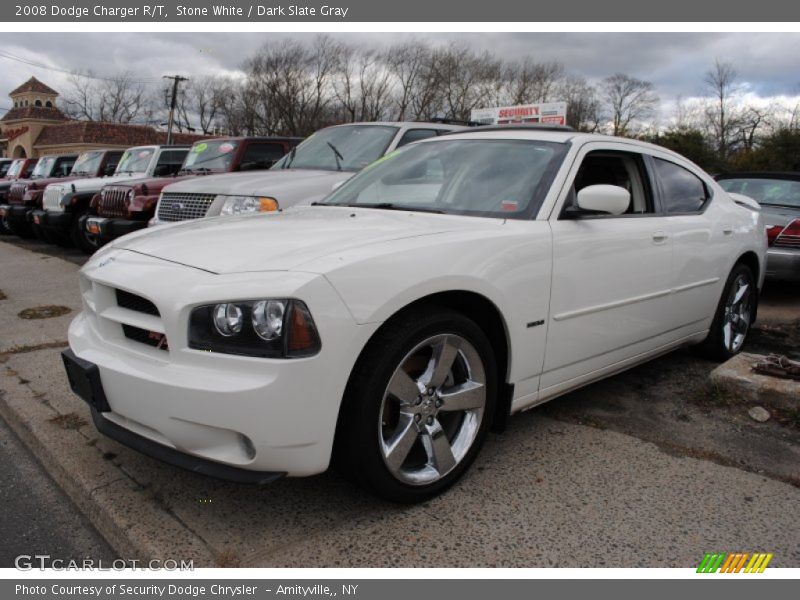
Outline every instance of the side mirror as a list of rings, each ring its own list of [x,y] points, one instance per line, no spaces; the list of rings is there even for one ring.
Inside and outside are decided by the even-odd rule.
[[[170,174],[170,169],[169,165],[163,164],[156,166],[154,170],[154,177],[162,177],[166,176]]]
[[[630,205],[631,197],[629,192],[624,188],[617,186],[602,184],[586,186],[577,193],[577,206],[580,211],[584,211],[590,214],[603,214],[620,215],[626,212]]]
[[[107,165],[104,170],[103,173],[105,176],[109,176],[113,175],[116,170],[116,165]]]

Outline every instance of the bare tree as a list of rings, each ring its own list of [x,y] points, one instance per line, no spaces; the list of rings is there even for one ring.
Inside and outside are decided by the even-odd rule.
[[[734,107],[735,96],[740,92],[741,88],[738,79],[738,73],[731,63],[715,60],[714,64],[704,75],[703,82],[712,99],[706,109],[706,117],[711,128],[716,145],[718,156],[721,161],[726,161],[732,146],[735,141],[735,136],[740,128],[740,122]]]
[[[574,75],[565,77],[558,87],[556,93],[557,97],[567,103],[566,123],[577,130],[587,132],[594,132],[598,129],[600,122],[600,102],[595,88],[588,83],[584,77]]]
[[[384,54],[384,61],[394,81],[394,88],[396,119],[401,121],[412,117],[411,113],[415,95],[419,89],[421,81],[425,79],[425,74],[429,69],[431,58],[431,50],[428,44],[418,41],[412,41],[394,45],[388,48]]]
[[[539,63],[528,57],[520,61],[512,62],[506,65],[499,84],[500,96],[495,103],[516,105],[541,102],[546,102],[554,100],[560,83],[563,81],[565,74],[563,65],[557,62]]]
[[[479,55],[475,54],[471,49],[463,45],[452,44],[448,47],[434,52],[434,70],[441,89],[444,117],[462,120],[469,120],[472,110],[490,102],[503,68],[502,62],[487,52]]]
[[[655,114],[659,99],[655,93],[653,84],[649,81],[641,80],[621,73],[617,73],[603,80],[601,87],[604,101],[611,114],[613,135],[627,135],[634,124]]]
[[[333,84],[335,96],[344,113],[343,120],[351,122],[362,121],[375,121],[387,117],[391,96],[391,78],[381,55],[375,51],[359,47],[343,45],[340,49],[339,61]]]
[[[259,133],[269,134],[307,135],[329,123],[331,119],[329,108],[333,98],[332,80],[338,61],[341,45],[328,36],[323,35],[316,38],[310,47],[293,40],[286,40],[276,44],[266,44],[246,63],[249,90],[257,100],[254,110],[253,120]]]
[[[91,70],[84,73],[75,73],[68,78],[68,88],[64,95],[65,112],[75,118],[89,120],[122,123],[130,123],[136,120],[148,119],[152,117],[153,101],[144,84],[136,81],[130,71],[108,78],[95,78]]]

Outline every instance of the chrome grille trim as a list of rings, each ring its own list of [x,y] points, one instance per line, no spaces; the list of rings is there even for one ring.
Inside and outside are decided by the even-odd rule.
[[[16,183],[11,185],[7,194],[7,202],[10,204],[23,204],[23,199],[26,187],[26,184]]]
[[[106,186],[102,189],[101,198],[98,207],[98,215],[104,217],[126,217],[128,212],[128,199],[129,193],[132,188],[119,186]]]
[[[181,193],[163,193],[158,205],[157,217],[160,221],[171,222],[201,218],[205,216],[214,200],[216,196],[215,194]]]
[[[43,206],[45,210],[52,211],[63,211],[60,202],[65,190],[64,186],[58,185],[48,185],[45,190],[43,198]]]

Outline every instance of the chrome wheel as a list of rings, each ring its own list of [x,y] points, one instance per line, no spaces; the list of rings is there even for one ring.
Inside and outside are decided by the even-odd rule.
[[[725,306],[722,331],[723,335],[723,342],[727,351],[733,354],[737,353],[743,345],[749,329],[752,309],[752,281],[745,273],[741,273],[736,278],[731,286]]]
[[[457,467],[467,454],[475,441],[481,426],[487,401],[486,376],[483,363],[477,350],[463,337],[453,334],[440,334],[420,342],[403,358],[391,377],[384,393],[379,414],[378,439],[383,460],[390,473],[398,480],[411,485],[426,485],[440,480]]]

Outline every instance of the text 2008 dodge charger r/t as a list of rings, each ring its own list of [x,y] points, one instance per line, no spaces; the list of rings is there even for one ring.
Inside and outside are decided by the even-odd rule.
[[[143,452],[202,473],[240,481],[257,481],[321,473],[333,459],[344,472],[378,495],[398,501],[416,502],[440,492],[457,480],[473,461],[491,425],[501,426],[507,416],[686,344],[700,344],[707,354],[723,359],[740,351],[754,319],[764,272],[766,236],[755,202],[729,196],[702,170],[671,151],[631,140],[527,127],[491,127],[425,140],[382,159],[340,187],[320,204],[276,213],[192,221],[127,235],[96,255],[80,272],[84,311],[72,322],[64,358],[72,388],[88,402],[99,430]]]

